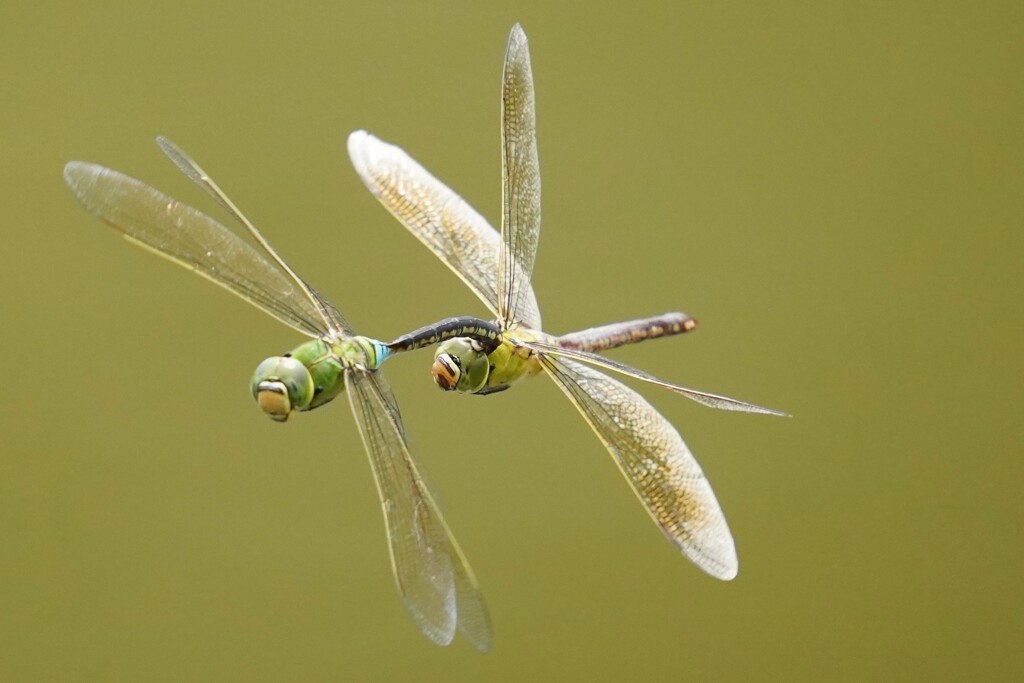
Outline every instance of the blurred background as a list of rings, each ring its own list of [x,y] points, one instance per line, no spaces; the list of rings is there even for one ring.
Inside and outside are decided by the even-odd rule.
[[[986,680],[1021,677],[1022,285],[1022,7],[1019,2],[721,3],[359,3],[17,3],[0,11],[0,192],[4,206],[0,346],[6,359],[0,396],[0,680],[23,680]],[[497,225],[500,203],[499,78],[509,28],[518,20],[529,35],[537,93],[545,220],[534,282],[549,333],[685,309],[702,322],[696,333],[615,351],[613,356],[665,379],[787,410],[793,419],[721,413],[652,387],[638,387],[681,431],[716,489],[736,539],[742,571],[731,584],[709,579],[671,548],[645,514],[599,442],[553,384],[540,378],[491,398],[442,395],[428,379],[429,353],[396,359],[388,367],[415,449],[480,580],[494,621],[494,650],[481,656],[461,641],[443,650],[421,636],[395,594],[376,494],[354,423],[343,402],[277,426],[259,413],[247,392],[257,362],[300,343],[298,335],[209,283],[127,244],[80,207],[64,186],[60,168],[72,158],[110,166],[223,218],[160,154],[152,138],[166,134],[195,157],[301,273],[332,299],[361,333],[387,339],[444,316],[486,313],[474,296],[371,198],[351,169],[343,147],[348,132],[361,127],[404,147]]]

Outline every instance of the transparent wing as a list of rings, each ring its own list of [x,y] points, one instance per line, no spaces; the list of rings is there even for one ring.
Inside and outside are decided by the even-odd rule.
[[[142,182],[102,166],[73,160],[64,167],[65,180],[77,199],[91,212],[123,234],[125,238],[209,279],[302,333],[316,338],[328,331],[322,314],[293,278],[236,234],[205,214],[158,191]]]
[[[180,148],[168,139],[158,135],[156,140],[159,147],[178,169],[209,195],[237,221],[252,237],[281,270],[291,278],[299,290],[303,292],[333,333],[341,333],[347,336],[352,336],[354,332],[337,309],[311,288],[284,260],[251,222],[244,215],[202,168]]]
[[[403,150],[360,130],[352,133],[348,139],[348,152],[356,172],[374,196],[412,233],[468,285],[497,318],[498,314],[497,276],[501,237],[486,220],[458,195],[432,175]],[[540,316],[536,298],[527,277],[520,295],[520,317],[529,328],[540,329]]]
[[[724,581],[734,578],[738,571],[738,561],[731,533],[710,485],[694,457],[673,426],[641,396],[613,378],[574,361],[541,355],[541,361],[548,373],[579,411],[615,459],[620,469],[652,517],[672,543],[705,572]]]
[[[395,580],[406,607],[423,633],[437,644],[447,645],[454,639],[456,627],[478,651],[488,651],[491,641],[491,628],[488,614],[475,577],[411,457],[396,400],[380,372],[349,370],[344,374],[350,402],[365,447],[369,456],[384,513]]]
[[[520,25],[516,24],[510,33],[503,73],[501,131],[503,202],[502,225],[502,247],[498,277],[498,301],[499,317],[510,325],[521,322],[534,329],[541,329],[539,325],[532,325],[523,315],[529,311],[527,292],[532,293],[531,281],[538,247],[541,215],[540,210],[541,194],[539,165],[537,149],[534,87],[527,38]]]
[[[541,353],[575,359],[629,376],[671,390],[706,406],[723,410],[772,415],[786,417],[791,417],[788,413],[723,396],[688,388],[661,380],[643,371],[620,362],[615,361],[600,355],[581,350],[564,348],[555,343],[540,340],[532,341],[522,342],[530,348]]]

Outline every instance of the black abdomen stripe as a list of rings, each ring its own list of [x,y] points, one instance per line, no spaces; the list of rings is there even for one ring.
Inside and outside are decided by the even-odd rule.
[[[433,324],[425,326],[394,340],[387,345],[392,352],[402,352],[430,346],[452,338],[465,337],[473,339],[484,346],[485,351],[489,353],[501,343],[501,330],[495,323],[472,317],[456,317],[445,319]]]

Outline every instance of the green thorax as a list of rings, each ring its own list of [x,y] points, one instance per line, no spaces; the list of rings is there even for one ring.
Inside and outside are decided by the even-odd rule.
[[[521,342],[525,342],[551,339],[545,333],[523,327],[516,327],[512,329],[503,331],[502,343],[492,352],[488,356],[489,370],[486,383],[477,393],[486,394],[504,390],[523,377],[537,375],[542,369],[538,356]]]
[[[304,343],[287,354],[302,364],[309,372],[314,390],[309,404],[303,407],[295,406],[300,410],[310,410],[331,401],[344,390],[344,366],[342,359],[345,349],[341,348],[341,344],[349,345],[347,341],[338,344],[330,345],[323,340],[317,339]]]
[[[312,399],[304,410],[311,410],[331,401],[345,389],[343,373],[346,367],[357,367],[368,370],[377,370],[389,353],[385,350],[381,352],[382,344],[365,337],[358,336],[329,343],[321,339],[311,340],[297,347],[288,354],[303,364],[309,372],[313,381],[314,391]]]
[[[479,393],[489,393],[502,390],[524,376],[537,374],[541,369],[538,358],[526,348],[506,338],[488,357],[490,367],[486,385]]]
[[[307,411],[328,403],[339,395],[345,388],[344,373],[348,367],[375,371],[392,352],[382,343],[363,336],[337,340],[315,339],[304,343],[283,356],[268,358],[259,365],[252,380],[252,393],[263,411],[277,421],[285,421],[292,411]]]
[[[432,373],[435,383],[444,390],[481,394],[493,393],[507,388],[521,377],[539,373],[542,369],[538,356],[522,343],[549,338],[541,332],[517,328],[513,330],[503,331],[497,345],[489,352],[479,340],[463,337],[447,340],[437,347]]]

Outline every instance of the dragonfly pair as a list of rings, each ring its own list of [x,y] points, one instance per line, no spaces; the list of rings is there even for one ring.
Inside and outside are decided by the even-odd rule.
[[[510,35],[503,72],[501,121],[503,206],[500,235],[468,204],[399,148],[358,130],[349,137],[348,150],[358,175],[388,210],[446,264],[485,302],[497,321],[452,317],[388,342],[357,335],[338,310],[306,282],[282,258],[197,163],[164,137],[156,140],[161,149],[184,174],[207,193],[241,225],[255,245],[207,215],[123,174],[94,164],[72,161],[64,168],[64,178],[79,201],[129,240],[204,276],[311,338],[290,352],[261,362],[252,380],[252,393],[263,412],[282,422],[294,412],[314,409],[346,393],[373,471],[384,513],[394,576],[405,605],[424,634],[437,644],[448,645],[459,630],[477,650],[488,651],[492,638],[489,617],[475,577],[412,458],[397,402],[379,368],[390,356],[436,344],[432,375],[442,389],[481,394],[499,392],[526,375],[547,374],[574,404],[608,450],[651,516],[675,546],[708,574],[726,581],[736,576],[738,564],[732,535],[706,477],[674,427],[636,392],[591,365],[662,386],[710,407],[784,416],[782,412],[672,384],[595,353],[629,343],[690,331],[697,323],[680,312],[559,336],[542,333],[540,313],[531,283],[540,229],[540,180],[535,129],[534,90],[526,36],[517,24]]]

